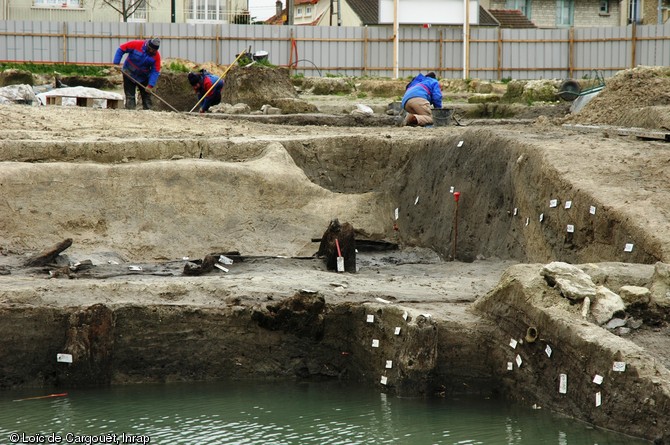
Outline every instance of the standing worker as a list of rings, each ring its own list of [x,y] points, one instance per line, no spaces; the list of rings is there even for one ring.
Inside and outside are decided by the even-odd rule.
[[[124,92],[126,97],[125,108],[134,110],[136,106],[136,90],[139,86],[142,101],[143,109],[148,110],[152,108],[151,91],[155,86],[160,74],[161,66],[161,57],[159,52],[160,42],[160,38],[153,38],[148,40],[135,40],[129,41],[120,45],[116,52],[113,62],[116,65],[120,64],[124,54],[127,54],[122,70],[124,75]]]
[[[420,74],[413,79],[407,86],[406,90],[401,103],[403,109],[408,113],[402,122],[402,126],[409,125],[415,126],[416,125],[424,127],[433,124],[431,105],[437,108],[442,108],[442,92],[438,81],[434,72],[431,72],[426,75]]]
[[[206,113],[211,106],[219,104],[221,101],[221,94],[224,83],[223,79],[202,69],[199,73],[190,72],[188,75],[188,79],[196,94],[199,101],[202,100],[200,104],[200,113]],[[214,88],[211,87],[215,84]]]

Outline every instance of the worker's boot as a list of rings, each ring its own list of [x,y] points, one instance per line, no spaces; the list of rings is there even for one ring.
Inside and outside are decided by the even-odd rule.
[[[149,94],[147,93],[147,94],[142,96],[142,101],[143,109],[146,110],[150,110],[152,107],[152,100]]]
[[[130,97],[126,96],[125,107],[126,109],[133,110],[136,108],[136,101],[134,97]]]

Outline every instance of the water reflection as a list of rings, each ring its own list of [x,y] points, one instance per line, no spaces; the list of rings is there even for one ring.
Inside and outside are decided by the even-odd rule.
[[[469,398],[449,399],[398,398],[372,389],[339,384],[247,383],[225,383],[127,386],[92,390],[73,390],[65,397],[17,402],[13,400],[36,395],[38,391],[0,392],[0,444],[11,443],[11,433],[77,435],[121,434],[150,437],[152,444],[184,445],[259,444],[270,445],[313,444],[355,444],[538,445],[634,445],[646,443],[594,429],[543,410],[534,410],[529,407],[510,406],[502,402]]]

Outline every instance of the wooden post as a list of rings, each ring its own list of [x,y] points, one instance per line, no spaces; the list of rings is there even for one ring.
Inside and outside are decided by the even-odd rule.
[[[574,73],[574,27],[569,28],[569,44],[568,49],[569,47],[568,62],[568,77],[573,79]]]
[[[502,30],[499,26],[498,31],[497,54],[497,69],[498,73],[497,77],[499,81],[502,80],[502,76],[503,72],[502,67],[502,50],[503,46],[502,37]]]
[[[633,21],[632,28],[632,34],[631,55],[631,68],[635,68],[636,54],[637,37],[636,28],[637,24]]]

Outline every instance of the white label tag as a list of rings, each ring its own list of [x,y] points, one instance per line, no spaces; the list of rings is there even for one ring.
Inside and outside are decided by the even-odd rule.
[[[394,215],[396,221],[399,217],[399,208],[396,208],[394,212]]]
[[[603,376],[596,374],[593,379],[593,383],[597,384],[598,385],[602,384],[603,380]]]
[[[372,342],[372,347],[379,347],[379,340],[377,339],[373,339]]]
[[[515,349],[518,343],[516,339],[512,338],[511,340],[510,338],[510,341],[509,345],[514,349]]]
[[[417,204],[419,201],[419,196],[417,196],[415,200],[414,205],[418,205]]]
[[[382,385],[386,385],[387,383],[387,378],[386,376],[382,376],[380,382]]]
[[[386,363],[385,367],[388,369],[391,369],[392,367],[392,360],[387,360]]]
[[[589,209],[590,214],[595,215],[596,211],[596,207],[594,206],[590,206],[590,211]]]
[[[374,321],[374,315],[370,314],[366,316],[366,321],[369,323],[373,323]]]
[[[567,225],[567,232],[570,233],[574,233],[574,225]]]
[[[395,327],[395,329],[394,334],[396,335],[400,335],[401,331],[401,327]]]
[[[552,353],[552,347],[551,349],[550,345],[547,345],[545,349],[545,352],[548,357],[551,357]]]
[[[514,369],[513,366],[514,366],[513,362],[507,362],[507,369],[508,371],[512,371]]]
[[[602,402],[601,392],[597,392],[595,395],[595,406],[597,407],[601,406]]]
[[[565,202],[565,209],[570,209],[572,205],[572,201],[569,200]]]
[[[559,393],[564,394],[568,393],[567,392],[567,375],[565,374],[560,374],[559,379]]]
[[[344,257],[337,257],[337,272],[344,272],[345,269],[344,264]]]
[[[627,252],[632,252],[633,250],[633,246],[635,246],[631,243],[626,243],[625,246],[624,251]]]
[[[550,201],[549,205],[551,208],[556,207],[557,207],[558,201],[557,203],[557,199],[553,199],[551,200]]]
[[[516,360],[517,367],[521,367],[522,363],[522,358],[521,360],[520,354],[519,356],[517,353]]]
[[[68,354],[60,353],[58,354],[57,355],[57,362],[67,363],[71,363],[73,362],[73,358],[71,354]]]
[[[626,368],[626,363],[624,362],[614,362],[613,365],[613,371],[620,372],[624,372]]]

